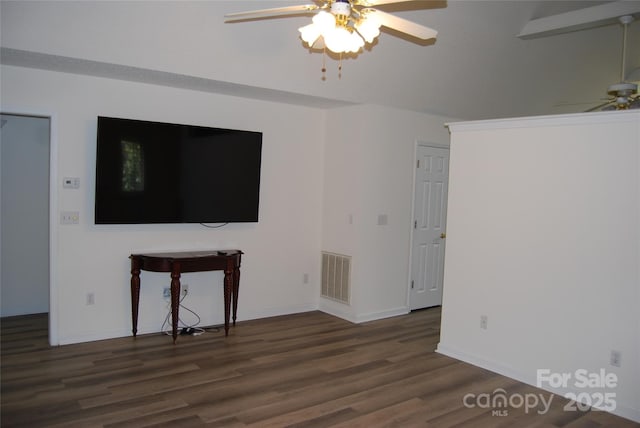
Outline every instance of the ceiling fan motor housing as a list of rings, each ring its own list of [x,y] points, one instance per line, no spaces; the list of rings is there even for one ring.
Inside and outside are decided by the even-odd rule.
[[[331,13],[337,16],[344,16],[348,17],[351,13],[351,3],[347,0],[337,0],[331,4]]]
[[[624,96],[631,96],[637,92],[637,85],[633,83],[622,82],[614,85],[610,85],[608,89],[608,94],[610,95],[619,97]]]

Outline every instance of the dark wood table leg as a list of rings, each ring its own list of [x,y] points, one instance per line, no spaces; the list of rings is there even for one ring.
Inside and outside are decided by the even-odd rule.
[[[225,336],[228,336],[230,315],[231,300],[233,293],[233,289],[234,285],[233,283],[234,279],[233,268],[227,267],[224,272],[224,298],[225,326]]]
[[[172,266],[171,277],[171,301],[172,323],[172,334],[174,345],[177,339],[177,335],[179,315],[180,293],[180,287],[181,289],[180,280],[181,269],[179,262],[174,262]]]
[[[132,332],[134,337],[136,337],[137,333],[138,310],[139,306],[140,284],[140,261],[136,258],[131,258],[131,292],[132,326]]]
[[[240,278],[240,269],[236,267],[234,270],[233,287],[233,324],[235,327],[236,323],[236,317],[238,301],[239,284]]]

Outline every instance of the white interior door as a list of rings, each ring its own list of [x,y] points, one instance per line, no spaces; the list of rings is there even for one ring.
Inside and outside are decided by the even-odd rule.
[[[414,205],[414,216],[412,244],[411,277],[409,304],[411,310],[441,305],[442,301],[442,294],[446,221],[446,216],[448,183],[449,149],[422,145],[417,145]]]

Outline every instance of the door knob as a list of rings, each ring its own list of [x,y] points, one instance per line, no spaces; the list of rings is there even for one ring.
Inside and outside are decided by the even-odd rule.
[[[440,237],[441,239],[445,239],[446,237],[446,233],[442,232],[444,233],[441,233]]]

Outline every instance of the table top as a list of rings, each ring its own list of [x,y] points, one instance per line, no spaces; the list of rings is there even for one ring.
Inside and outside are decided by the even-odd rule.
[[[227,250],[210,250],[188,251],[167,252],[159,253],[145,253],[131,254],[131,257],[155,258],[167,260],[170,259],[180,260],[213,257],[225,257],[244,254],[242,251],[234,249],[229,249]]]

